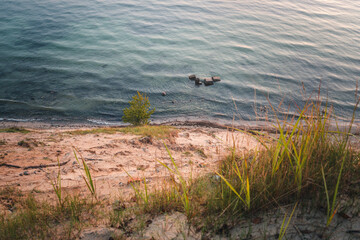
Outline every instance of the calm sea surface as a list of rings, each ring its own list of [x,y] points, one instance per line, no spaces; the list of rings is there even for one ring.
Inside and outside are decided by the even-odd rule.
[[[223,0],[167,0],[87,0],[0,0],[0,120],[35,121],[87,122],[112,124],[121,122],[122,112],[130,98],[138,91],[146,93],[156,110],[153,120],[216,119],[222,121],[230,120],[235,116],[244,120],[256,120],[255,110],[260,115],[269,101],[277,105],[284,96],[284,110],[294,111],[296,104],[301,105],[321,83],[322,94],[335,109],[338,116],[347,118],[354,108],[356,83],[360,78],[360,1],[356,0]],[[191,73],[201,77],[220,76],[223,80],[210,87],[196,87],[187,77]],[[160,96],[165,90],[167,97]]]

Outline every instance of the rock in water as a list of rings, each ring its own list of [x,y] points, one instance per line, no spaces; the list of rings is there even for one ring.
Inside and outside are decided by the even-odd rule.
[[[162,92],[162,96],[166,96],[166,92]]]
[[[217,82],[221,81],[220,77],[219,76],[216,76],[212,77],[212,80],[215,82]]]
[[[196,78],[195,80],[195,84],[198,85],[202,85],[202,83],[199,78]]]
[[[189,79],[192,80],[196,80],[196,75],[194,74],[190,75],[189,74]]]
[[[205,86],[209,86],[214,84],[214,82],[212,78],[205,78],[204,81]]]

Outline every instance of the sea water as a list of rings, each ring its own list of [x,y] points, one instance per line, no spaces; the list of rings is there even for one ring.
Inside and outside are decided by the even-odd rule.
[[[40,0],[0,0],[0,121],[37,121],[88,122],[103,124],[119,124],[125,108],[133,95],[138,91],[146,94],[155,110],[153,121],[199,119],[215,121],[227,121],[235,118],[250,122],[270,110],[270,103],[276,106],[282,101],[282,111],[296,114],[296,106],[302,106],[308,98],[316,99],[321,82],[321,95],[328,105],[332,105],[340,118],[349,118],[354,107],[356,83],[360,77],[360,1],[351,0],[191,0]],[[222,81],[208,87],[196,85],[187,78],[190,73],[202,77],[220,76]]]

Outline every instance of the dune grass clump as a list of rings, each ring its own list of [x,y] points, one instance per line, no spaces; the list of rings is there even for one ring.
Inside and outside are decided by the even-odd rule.
[[[25,239],[73,239],[77,238],[84,223],[89,222],[96,216],[98,216],[98,203],[91,202],[78,196],[68,196],[63,199],[61,206],[45,201],[40,201],[35,199],[34,195],[30,194],[25,195],[14,189],[5,188],[0,193],[2,201],[6,199],[9,201],[8,209],[12,209],[12,213],[0,212],[0,239],[4,240]]]
[[[277,117],[275,109],[273,107],[278,134],[275,136],[257,137],[261,145],[259,150],[239,154],[234,145],[232,153],[223,161],[217,174],[221,179],[220,183],[213,186],[205,210],[208,215],[215,216],[219,214],[228,220],[251,213],[301,201],[311,200],[315,205],[325,203],[327,218],[326,226],[328,226],[336,213],[339,203],[338,199],[339,193],[349,193],[347,186],[355,179],[360,179],[360,157],[359,152],[354,150],[348,140],[351,135],[351,128],[354,121],[356,108],[347,131],[342,131],[338,128],[330,128],[335,125],[332,121],[331,109],[321,106],[321,102],[308,102],[299,112],[298,118],[293,117],[281,119]]]

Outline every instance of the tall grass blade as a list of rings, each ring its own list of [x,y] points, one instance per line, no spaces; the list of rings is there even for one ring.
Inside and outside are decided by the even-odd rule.
[[[79,151],[74,147],[73,150],[75,158],[79,165],[82,165],[84,170],[85,175],[86,176],[82,175],[83,179],[87,186],[87,187],[92,195],[93,196],[97,199],[95,185],[89,169],[87,164],[85,160],[81,155]],[[77,152],[78,152],[81,160],[81,163],[76,153]]]
[[[286,224],[285,226],[285,224],[287,215],[286,212],[280,229],[279,238],[277,239],[282,240],[285,235],[288,228],[289,223],[290,223],[296,208],[298,203],[296,203],[288,220]]]
[[[149,202],[148,192],[147,187],[146,180],[145,176],[143,182],[144,180],[145,195],[141,193],[140,189],[133,184],[133,181],[129,181],[129,182],[137,196],[139,196],[144,202],[146,206]],[[128,175],[130,179],[134,179],[133,178],[125,169],[123,169],[127,175]]]
[[[62,195],[61,178],[60,163],[59,158],[57,158],[58,166],[58,171],[57,176],[55,181],[51,180],[51,183],[54,191],[58,199],[60,207],[62,208],[63,204],[62,199]]]
[[[175,170],[172,169],[164,163],[158,160],[157,161],[169,171],[175,175],[176,175],[180,182],[181,190],[182,191],[177,190],[180,195],[181,193],[181,198],[184,208],[185,212],[189,218],[190,214],[191,216],[191,207],[188,195],[189,189],[188,189],[186,181],[182,176],[174,160],[170,151],[165,143],[164,144],[164,145],[171,160],[173,166]],[[175,179],[174,182],[176,185]]]

